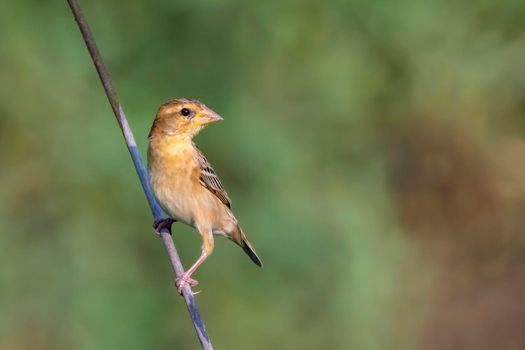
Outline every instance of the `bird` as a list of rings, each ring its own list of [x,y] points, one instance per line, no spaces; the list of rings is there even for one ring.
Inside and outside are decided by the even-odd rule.
[[[176,98],[163,103],[159,108],[148,136],[148,171],[151,187],[158,202],[168,217],[153,221],[153,227],[158,235],[164,227],[170,228],[174,222],[180,222],[195,228],[202,237],[202,246],[201,255],[189,269],[176,279],[176,286],[181,295],[184,285],[196,286],[199,282],[190,277],[195,271],[214,251],[214,235],[224,236],[240,246],[256,265],[262,267],[262,262],[252,245],[241,228],[231,208],[231,201],[219,178],[213,168],[199,148],[194,144],[193,139],[206,125],[223,120],[221,116],[199,101],[183,98]]]

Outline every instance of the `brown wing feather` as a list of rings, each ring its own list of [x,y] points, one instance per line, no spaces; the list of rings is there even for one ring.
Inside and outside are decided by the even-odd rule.
[[[230,208],[231,206],[231,201],[223,186],[211,165],[206,158],[199,149],[195,146],[196,151],[197,149],[198,160],[200,167],[200,178],[199,176],[200,183],[216,196],[226,205]]]

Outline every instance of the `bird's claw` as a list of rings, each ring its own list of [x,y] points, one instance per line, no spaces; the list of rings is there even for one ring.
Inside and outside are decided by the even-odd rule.
[[[182,291],[185,285],[187,284],[191,287],[196,287],[199,283],[197,280],[193,279],[189,276],[184,275],[178,278],[177,277],[175,284],[179,293],[182,295]],[[201,292],[199,291],[195,292],[191,292],[194,294],[192,295],[195,295]]]
[[[165,228],[171,231],[171,227],[173,223],[175,220],[171,218],[163,218],[161,219],[155,219],[153,223],[153,227],[155,231],[155,232],[159,237],[161,234],[161,230]]]

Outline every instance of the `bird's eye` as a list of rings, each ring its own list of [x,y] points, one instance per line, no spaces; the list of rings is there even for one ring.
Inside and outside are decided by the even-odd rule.
[[[190,110],[186,108],[182,108],[184,109],[181,109],[180,113],[184,116],[188,116],[190,114]]]

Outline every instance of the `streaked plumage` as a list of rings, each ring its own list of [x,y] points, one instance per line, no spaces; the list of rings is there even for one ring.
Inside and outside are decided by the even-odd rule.
[[[148,164],[150,179],[155,195],[166,213],[173,219],[187,224],[197,229],[203,238],[202,254],[196,262],[176,283],[180,292],[184,283],[197,284],[190,276],[202,262],[212,253],[214,246],[213,234],[226,236],[240,246],[258,266],[263,265],[239,225],[231,209],[231,201],[222,184],[211,165],[199,149],[195,146],[192,139],[205,125],[223,119],[199,101],[183,99],[176,99],[163,104],[159,109],[149,135]],[[157,229],[166,223],[155,223]]]
[[[229,208],[231,208],[231,201],[223,186],[211,165],[207,160],[200,150],[194,144],[194,146],[197,151],[197,156],[199,163],[201,172],[200,173],[200,178],[201,184],[213,193]]]

